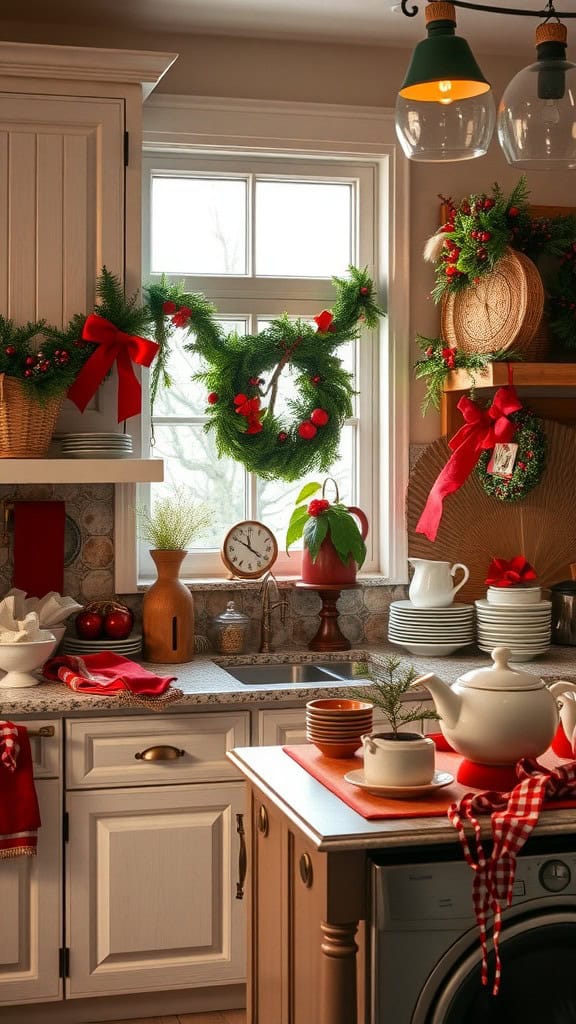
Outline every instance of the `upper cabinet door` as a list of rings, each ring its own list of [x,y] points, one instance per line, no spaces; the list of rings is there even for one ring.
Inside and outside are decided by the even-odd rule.
[[[124,279],[124,152],[125,106],[123,98],[77,97],[0,93],[0,312],[18,322],[43,318],[57,326],[67,323],[74,313],[90,313],[94,305],[96,280],[103,265]],[[88,431],[114,428],[115,420],[115,378],[101,387],[83,415],[67,401],[57,429]]]

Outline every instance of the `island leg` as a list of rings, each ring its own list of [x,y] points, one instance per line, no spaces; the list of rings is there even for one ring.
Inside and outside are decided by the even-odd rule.
[[[321,963],[320,1024],[357,1024],[357,969],[356,956],[358,949],[355,939],[359,921],[338,924],[321,921],[322,938],[321,945],[322,958]]]

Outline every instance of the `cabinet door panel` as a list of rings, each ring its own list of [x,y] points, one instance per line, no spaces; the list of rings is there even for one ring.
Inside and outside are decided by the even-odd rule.
[[[42,825],[39,831],[38,854],[34,857],[17,857],[0,861],[0,905],[2,909],[0,935],[0,1005],[56,1000],[61,998],[61,982],[59,976],[58,952],[61,945],[61,824],[58,779],[36,782]],[[0,1011],[0,1020],[5,1018]]]
[[[122,278],[124,273],[124,103],[123,99],[5,94],[0,94],[0,310],[18,322],[44,318],[56,326],[66,324],[74,313],[89,313],[94,305],[96,279],[103,265]],[[114,421],[115,386],[113,379],[100,388],[83,416],[70,402],[66,404],[57,429],[96,430]]]
[[[71,952],[68,994],[73,998],[96,994],[115,994],[244,981],[245,975],[244,905],[234,899],[238,867],[238,844],[235,815],[244,811],[244,787],[242,783],[69,793],[70,829],[68,880],[68,922]]]

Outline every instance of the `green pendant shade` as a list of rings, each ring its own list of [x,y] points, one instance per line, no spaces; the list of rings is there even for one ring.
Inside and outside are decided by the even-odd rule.
[[[426,7],[426,16],[428,37],[417,45],[399,95],[415,101],[449,103],[480,95],[490,90],[490,85],[478,65],[466,40],[455,35],[455,10],[452,4],[435,0]]]

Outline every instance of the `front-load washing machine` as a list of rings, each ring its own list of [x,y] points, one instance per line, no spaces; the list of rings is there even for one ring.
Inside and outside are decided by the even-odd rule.
[[[472,869],[461,859],[391,864],[374,857],[371,872],[372,912],[370,943],[371,1024],[576,1024],[576,851],[570,838],[557,850],[558,841],[547,842],[540,850],[518,858],[512,906],[505,911],[500,942],[502,973],[499,995],[495,996],[480,981],[481,954],[479,936],[472,910]],[[489,975],[492,980],[494,964],[491,954]]]

